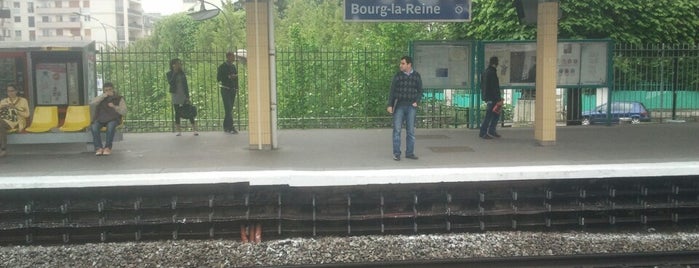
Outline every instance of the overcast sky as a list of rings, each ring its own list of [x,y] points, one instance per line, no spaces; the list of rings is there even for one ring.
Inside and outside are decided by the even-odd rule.
[[[142,7],[146,13],[159,13],[165,15],[167,15],[178,12],[183,11],[183,6],[181,0],[142,0]]]

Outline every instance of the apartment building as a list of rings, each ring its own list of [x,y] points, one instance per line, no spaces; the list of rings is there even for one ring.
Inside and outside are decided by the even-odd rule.
[[[0,0],[0,41],[25,41],[48,42],[80,40],[95,40],[98,46],[122,47],[145,36],[149,33],[154,17],[144,14],[140,0]]]

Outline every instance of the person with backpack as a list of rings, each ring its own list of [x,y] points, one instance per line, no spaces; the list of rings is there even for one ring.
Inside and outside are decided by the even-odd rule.
[[[479,137],[485,139],[500,138],[501,136],[496,131],[496,127],[498,123],[503,103],[503,99],[501,96],[499,81],[497,74],[497,67],[499,63],[498,57],[494,56],[489,59],[489,65],[484,71],[481,76],[481,86],[482,100],[487,103],[484,119],[480,128]]]

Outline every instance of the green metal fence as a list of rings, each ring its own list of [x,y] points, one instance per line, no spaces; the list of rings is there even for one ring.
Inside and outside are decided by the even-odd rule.
[[[699,46],[695,44],[691,45],[669,45],[665,44],[655,45],[639,45],[617,44],[614,51],[614,82],[611,99],[621,101],[640,101],[650,110],[654,121],[664,121],[670,119],[697,121],[699,117]]]
[[[181,58],[189,84],[191,100],[198,109],[197,123],[202,131],[222,130],[221,124],[223,119],[222,102],[216,78],[217,67],[225,60],[225,51],[205,51],[167,52],[145,51],[137,49],[101,51],[98,57],[98,75],[104,81],[114,82],[120,94],[124,96],[127,102],[128,112],[124,124],[124,132],[154,132],[173,131],[174,127],[173,121],[174,113],[170,98],[169,87],[165,75],[169,68],[169,61],[174,58]],[[235,124],[244,127],[247,123],[247,90],[240,90],[234,109]],[[247,89],[247,71],[243,55],[238,55],[236,63],[239,73],[239,82],[241,89]],[[187,120],[183,120],[183,126],[188,126]]]
[[[356,49],[340,51],[314,50],[293,50],[279,49],[276,55],[277,77],[278,128],[367,128],[390,127],[391,120],[385,109],[391,78],[398,69],[399,60],[407,51],[379,51],[368,49]],[[223,118],[222,103],[216,79],[216,68],[224,61],[226,51],[155,52],[132,49],[100,51],[98,58],[98,75],[105,81],[114,82],[127,101],[129,110],[124,127],[124,132],[164,132],[173,130],[173,113],[165,74],[169,69],[169,62],[173,57],[182,59],[188,78],[192,100],[199,110],[198,123],[201,131],[220,131]],[[604,89],[586,88],[560,90],[560,110],[564,121],[569,110],[584,111],[603,103],[609,94],[613,100],[642,102],[651,110],[654,121],[677,119],[696,121],[699,117],[699,48],[695,45],[653,45],[637,46],[617,44],[614,50],[614,74],[611,94]],[[419,110],[417,125],[422,128],[476,127],[478,120],[473,115],[479,108],[480,101],[470,101],[474,94],[467,89],[426,89],[424,101]],[[237,57],[240,90],[234,109],[235,123],[239,129],[247,129],[247,66],[244,55]],[[523,89],[504,89],[513,100],[506,108],[503,118],[511,121],[517,100],[522,94]],[[580,99],[573,102],[567,100],[573,96]],[[582,107],[572,107],[571,102]]]

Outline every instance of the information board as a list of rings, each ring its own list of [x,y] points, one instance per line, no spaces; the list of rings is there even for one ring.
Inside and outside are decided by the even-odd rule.
[[[415,70],[419,72],[422,78],[424,88],[433,88],[437,89],[450,88],[464,88],[469,86],[472,79],[470,79],[472,60],[472,43],[450,42],[441,43],[433,42],[413,42],[413,65]]]

